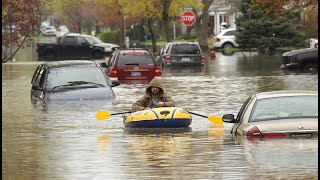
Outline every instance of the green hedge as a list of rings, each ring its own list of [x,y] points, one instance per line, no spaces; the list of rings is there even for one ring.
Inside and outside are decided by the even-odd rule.
[[[114,31],[107,31],[100,33],[98,36],[99,39],[106,43],[110,43],[117,44],[117,38],[118,32]]]

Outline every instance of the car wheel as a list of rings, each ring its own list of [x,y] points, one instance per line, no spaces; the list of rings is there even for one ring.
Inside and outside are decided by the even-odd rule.
[[[55,54],[54,52],[49,51],[48,53],[47,51],[45,58],[50,61],[54,61],[56,59]]]
[[[226,49],[227,48],[234,48],[233,44],[231,43],[224,43],[222,46],[222,48]]]
[[[98,51],[95,51],[92,56],[93,56],[94,59],[102,59],[104,55],[102,55],[104,54]]]
[[[311,64],[306,64],[304,67],[304,71],[309,72],[310,71],[314,71],[318,70],[318,65],[314,63],[309,63]]]

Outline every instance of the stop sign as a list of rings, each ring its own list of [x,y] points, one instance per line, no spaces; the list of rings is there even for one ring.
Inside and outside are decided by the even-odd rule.
[[[196,21],[196,15],[191,11],[184,11],[181,15],[181,21],[184,25],[189,26],[193,25]]]

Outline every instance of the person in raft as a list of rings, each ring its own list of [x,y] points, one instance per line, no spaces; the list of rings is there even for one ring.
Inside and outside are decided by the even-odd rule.
[[[175,103],[171,97],[165,93],[163,88],[159,79],[154,78],[149,84],[145,91],[145,94],[132,105],[132,112],[140,111],[154,108],[161,107],[174,107],[175,105]]]

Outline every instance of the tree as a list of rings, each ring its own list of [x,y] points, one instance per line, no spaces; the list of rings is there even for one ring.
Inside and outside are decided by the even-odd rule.
[[[13,0],[2,0],[2,63],[10,61],[18,51],[26,46],[30,46],[33,41],[35,34],[39,28],[41,22],[46,16],[48,11],[47,10],[46,5],[50,3],[50,0],[21,0],[17,1]],[[8,52],[9,47],[12,52]]]
[[[304,45],[303,34],[298,31],[298,28],[292,21],[289,17],[285,17],[276,20],[268,19],[264,12],[263,8],[259,5],[250,3],[250,0],[242,0],[240,8],[242,15],[236,19],[236,23],[239,34],[235,37],[237,37],[236,41],[241,47],[246,48],[256,48],[260,51],[274,52],[278,47],[293,46],[297,47],[301,47]]]
[[[208,46],[208,17],[209,13],[208,10],[210,6],[213,2],[215,0],[202,0],[203,6],[201,9],[201,14],[197,16],[196,27],[197,32],[199,40],[199,44],[203,50],[208,51],[209,47]]]

